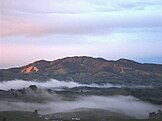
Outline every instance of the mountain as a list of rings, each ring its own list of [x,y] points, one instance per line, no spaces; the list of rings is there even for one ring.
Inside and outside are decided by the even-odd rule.
[[[0,81],[12,80],[17,79],[30,80],[34,80],[45,81],[52,78],[59,80],[74,81],[82,83],[103,83],[108,82],[116,84],[157,84],[157,85],[162,83],[162,64],[144,64],[136,62],[131,60],[125,59],[120,59],[116,61],[112,61],[106,60],[102,58],[96,58],[83,56],[79,57],[75,56],[76,57],[69,57],[52,61],[48,61],[42,60],[20,67],[16,68],[4,69],[0,69]]]

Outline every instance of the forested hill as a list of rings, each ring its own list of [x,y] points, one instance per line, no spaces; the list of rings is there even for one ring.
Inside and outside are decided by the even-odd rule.
[[[57,80],[76,81],[82,83],[103,83],[107,82],[116,83],[147,84],[157,84],[161,82],[162,84],[162,64],[144,64],[136,62],[131,60],[125,59],[120,59],[116,61],[108,60],[106,60],[102,58],[96,58],[83,56],[79,57],[75,56],[76,57],[69,57],[52,61],[48,61],[42,60],[17,68],[4,69],[0,69],[0,80],[2,81],[18,79],[29,80],[34,80],[45,81],[52,78]]]

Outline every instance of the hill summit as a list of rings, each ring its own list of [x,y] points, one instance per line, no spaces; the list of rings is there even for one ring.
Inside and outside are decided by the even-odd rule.
[[[44,81],[48,80],[52,78],[59,80],[72,81],[74,81],[82,83],[103,83],[107,82],[112,83],[128,83],[138,84],[149,83],[153,84],[157,82],[161,82],[162,80],[162,64],[144,64],[136,62],[131,60],[125,59],[120,59],[116,61],[103,59],[104,58],[96,58],[84,56],[80,57],[76,56],[74,57],[67,57],[65,58],[52,61],[48,61],[42,60],[17,68],[4,69],[0,69],[0,79],[1,81],[18,79],[29,80],[35,80]]]

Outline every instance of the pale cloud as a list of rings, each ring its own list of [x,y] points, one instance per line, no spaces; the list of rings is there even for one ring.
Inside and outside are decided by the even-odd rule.
[[[151,1],[139,0],[130,1],[130,0],[116,0],[118,1],[106,0],[97,1],[95,0],[58,0],[27,0],[29,1],[23,0],[2,0],[0,3],[1,13],[0,18],[0,25],[1,27],[0,32],[0,36],[13,36],[17,35],[24,36],[40,36],[50,34],[103,34],[101,33],[107,34],[111,32],[115,29],[120,27],[127,28],[133,28],[140,27],[138,28],[147,27],[162,27],[162,15],[160,14],[162,10],[162,2],[158,0]]]
[[[148,0],[150,1],[142,0],[33,0],[27,0],[29,1],[23,0],[1,0],[1,7],[3,7],[4,11],[2,12],[20,12],[39,13],[83,13],[92,12],[115,11],[129,9],[129,10],[133,9],[144,9],[157,7],[162,5],[162,1],[160,0]]]
[[[14,43],[12,44],[1,44],[0,47],[0,67],[17,66],[23,65],[23,64],[31,62],[42,59],[52,60],[65,57],[68,56],[73,56],[78,55],[78,56],[92,55],[93,53],[96,49],[96,47],[92,45],[93,46],[89,45],[52,45],[51,46],[45,45],[32,45],[18,44]]]
[[[1,25],[0,36],[10,36],[21,35],[21,34],[23,35],[24,33],[33,35],[38,33],[39,32],[40,34],[40,30],[38,29],[41,29],[39,25],[37,23],[26,21],[28,20],[21,20],[15,17],[11,17],[13,18],[9,18],[9,20],[3,20],[1,21]]]
[[[69,56],[88,56],[99,57],[103,57],[107,59],[111,59],[128,58],[134,59],[138,61],[140,61],[141,60],[137,58],[152,57],[157,57],[161,58],[162,48],[161,49],[161,44],[157,41],[153,41],[149,42],[145,41],[138,42],[134,41],[130,41],[124,40],[119,35],[118,39],[117,37],[110,41],[107,41],[105,37],[105,41],[100,41],[101,38],[96,39],[95,37],[87,38],[87,41],[89,38],[92,42],[87,42],[80,44],[73,44],[65,45],[67,44],[57,45],[58,44],[54,45],[55,44],[49,45],[44,45],[36,44],[38,45],[18,44],[1,44],[1,50],[0,59],[1,63],[0,67],[6,67],[13,66],[17,65],[18,66],[41,59],[52,60]],[[153,61],[152,59],[151,62]]]
[[[150,1],[142,0],[1,0],[0,3],[0,49],[0,67],[7,67],[17,65],[21,65],[41,59],[53,60],[59,58],[76,55],[87,55],[97,57],[103,57],[107,59],[118,59],[122,57],[139,60],[139,58],[152,58],[151,61],[155,62],[153,57],[157,57],[162,58],[162,21],[162,0],[148,0]]]
[[[3,17],[5,19],[1,21],[1,28],[2,26],[0,33],[1,36],[11,36],[15,35],[28,36],[40,36],[50,34],[108,34],[115,30],[119,28],[133,28],[154,27],[162,27],[162,15],[157,14],[161,11],[156,10],[154,11],[149,10],[151,11],[146,12],[142,11],[141,12],[137,11],[127,11],[124,13],[119,12],[103,13],[80,14],[67,14],[41,15],[27,15],[26,18],[12,17],[7,17],[9,18]]]

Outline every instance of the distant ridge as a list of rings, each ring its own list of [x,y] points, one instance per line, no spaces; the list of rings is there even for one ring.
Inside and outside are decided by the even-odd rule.
[[[155,84],[158,82],[162,82],[162,64],[144,64],[136,62],[132,60],[125,59],[123,58],[115,61],[111,60],[110,61],[102,58],[96,58],[84,56],[77,56],[73,57],[67,57],[62,59],[58,59],[53,61],[40,60],[21,67],[16,68],[4,69],[0,69],[0,80],[2,81],[18,79],[29,80],[35,80],[44,81],[48,80],[52,78],[59,80],[63,80],[67,81],[71,80],[76,81],[82,83],[106,83],[104,82],[115,83],[139,84],[148,83]]]

